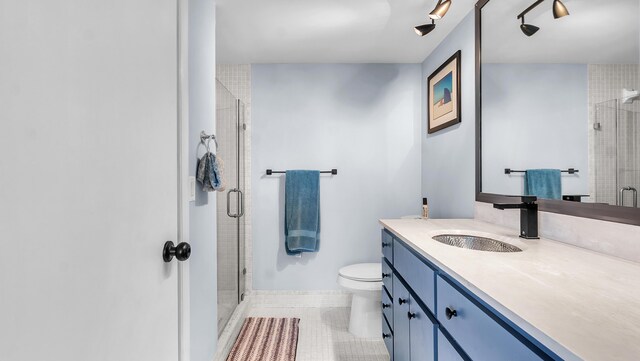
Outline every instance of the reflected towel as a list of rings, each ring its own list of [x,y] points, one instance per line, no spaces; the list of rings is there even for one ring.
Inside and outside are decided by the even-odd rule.
[[[317,252],[319,248],[320,215],[319,198],[319,171],[298,170],[286,171],[285,194],[285,222],[284,226],[285,240],[285,247],[288,255],[295,255],[304,252]]]
[[[525,175],[525,195],[533,195],[545,199],[561,199],[562,190],[561,183],[561,171],[558,169],[533,169],[531,170],[526,170]]]

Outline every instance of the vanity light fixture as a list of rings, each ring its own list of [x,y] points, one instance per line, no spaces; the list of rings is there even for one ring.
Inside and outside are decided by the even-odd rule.
[[[424,36],[430,32],[435,29],[436,26],[433,19],[432,20],[431,24],[427,24],[421,25],[414,27],[414,31],[420,36]]]
[[[543,2],[545,0],[537,0],[517,16],[517,19],[521,19],[521,23],[520,27],[523,33],[528,36],[531,36],[536,33],[539,29],[539,27],[529,24],[525,24],[524,16]],[[567,9],[561,0],[554,0],[552,9],[554,18],[557,19],[569,15],[569,13]]]
[[[524,16],[521,18],[522,22],[520,26],[522,32],[529,37],[536,33],[539,29],[537,26],[529,24],[525,24],[524,20],[525,22]]]
[[[435,24],[435,20],[438,20],[445,16],[451,5],[452,0],[438,0],[438,1],[435,7],[428,15],[431,20],[431,24],[425,24],[413,27],[416,34],[420,36],[424,36],[434,30],[436,26]]]
[[[440,19],[445,16],[451,4],[451,0],[439,0],[436,6],[429,14],[429,18],[436,20]]]
[[[553,15],[555,19],[556,19],[569,15],[569,13],[567,9],[563,3],[559,0],[554,0],[553,5]]]

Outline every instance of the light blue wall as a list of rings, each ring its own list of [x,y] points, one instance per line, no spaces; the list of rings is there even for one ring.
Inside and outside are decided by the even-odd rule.
[[[504,168],[521,169],[550,168],[564,169],[575,168],[580,170],[579,174],[562,176],[563,194],[588,194],[588,73],[586,64],[482,64],[483,124],[483,191],[488,193],[511,194],[523,194],[524,184],[523,174],[504,175]]]
[[[348,264],[380,261],[380,230],[378,219],[419,213],[421,205],[420,192],[420,117],[421,97],[419,64],[306,64],[254,65],[252,69],[252,136],[253,288],[259,290],[327,290],[340,288],[336,282],[338,269]],[[338,169],[338,176],[321,176],[321,231],[320,252],[313,254],[305,254],[300,258],[287,256],[284,251],[283,214],[284,176],[264,176],[267,167],[278,170],[295,169]]]
[[[210,195],[197,189],[195,202],[191,202],[189,207],[190,227],[190,241],[193,251],[189,261],[190,269],[190,337],[192,361],[212,361],[216,349],[217,335],[217,302],[216,289],[217,285],[216,230],[216,198],[214,193]],[[204,130],[209,134],[215,131],[215,11],[213,0],[189,0],[189,141],[189,173],[195,176],[196,164],[196,153],[200,130]]]
[[[474,29],[475,21],[473,10],[440,44],[422,64],[422,130],[420,134],[422,141],[422,194],[429,199],[431,218],[472,218],[474,214],[475,190],[475,40]],[[426,78],[458,50],[461,50],[461,108],[462,122],[453,126],[427,136],[426,121],[427,117],[426,90]]]

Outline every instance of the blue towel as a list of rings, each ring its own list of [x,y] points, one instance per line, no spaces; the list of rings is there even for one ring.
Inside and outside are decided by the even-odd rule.
[[[285,222],[284,226],[285,238],[285,247],[288,255],[294,255],[303,252],[317,252],[319,247],[320,216],[319,181],[319,171],[296,170],[286,171],[285,195]]]
[[[525,171],[525,195],[533,195],[539,198],[550,199],[561,199],[562,188],[561,185],[561,171],[557,169],[534,169]]]

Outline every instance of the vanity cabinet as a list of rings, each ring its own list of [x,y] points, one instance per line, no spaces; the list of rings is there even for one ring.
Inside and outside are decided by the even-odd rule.
[[[448,275],[416,252],[404,242],[384,228],[382,234],[382,257],[383,287],[382,293],[383,327],[383,337],[392,361],[465,361],[472,360],[513,361],[559,360],[553,355],[548,355],[537,346],[525,335],[513,328],[507,320],[484,304],[479,298],[456,282]]]

